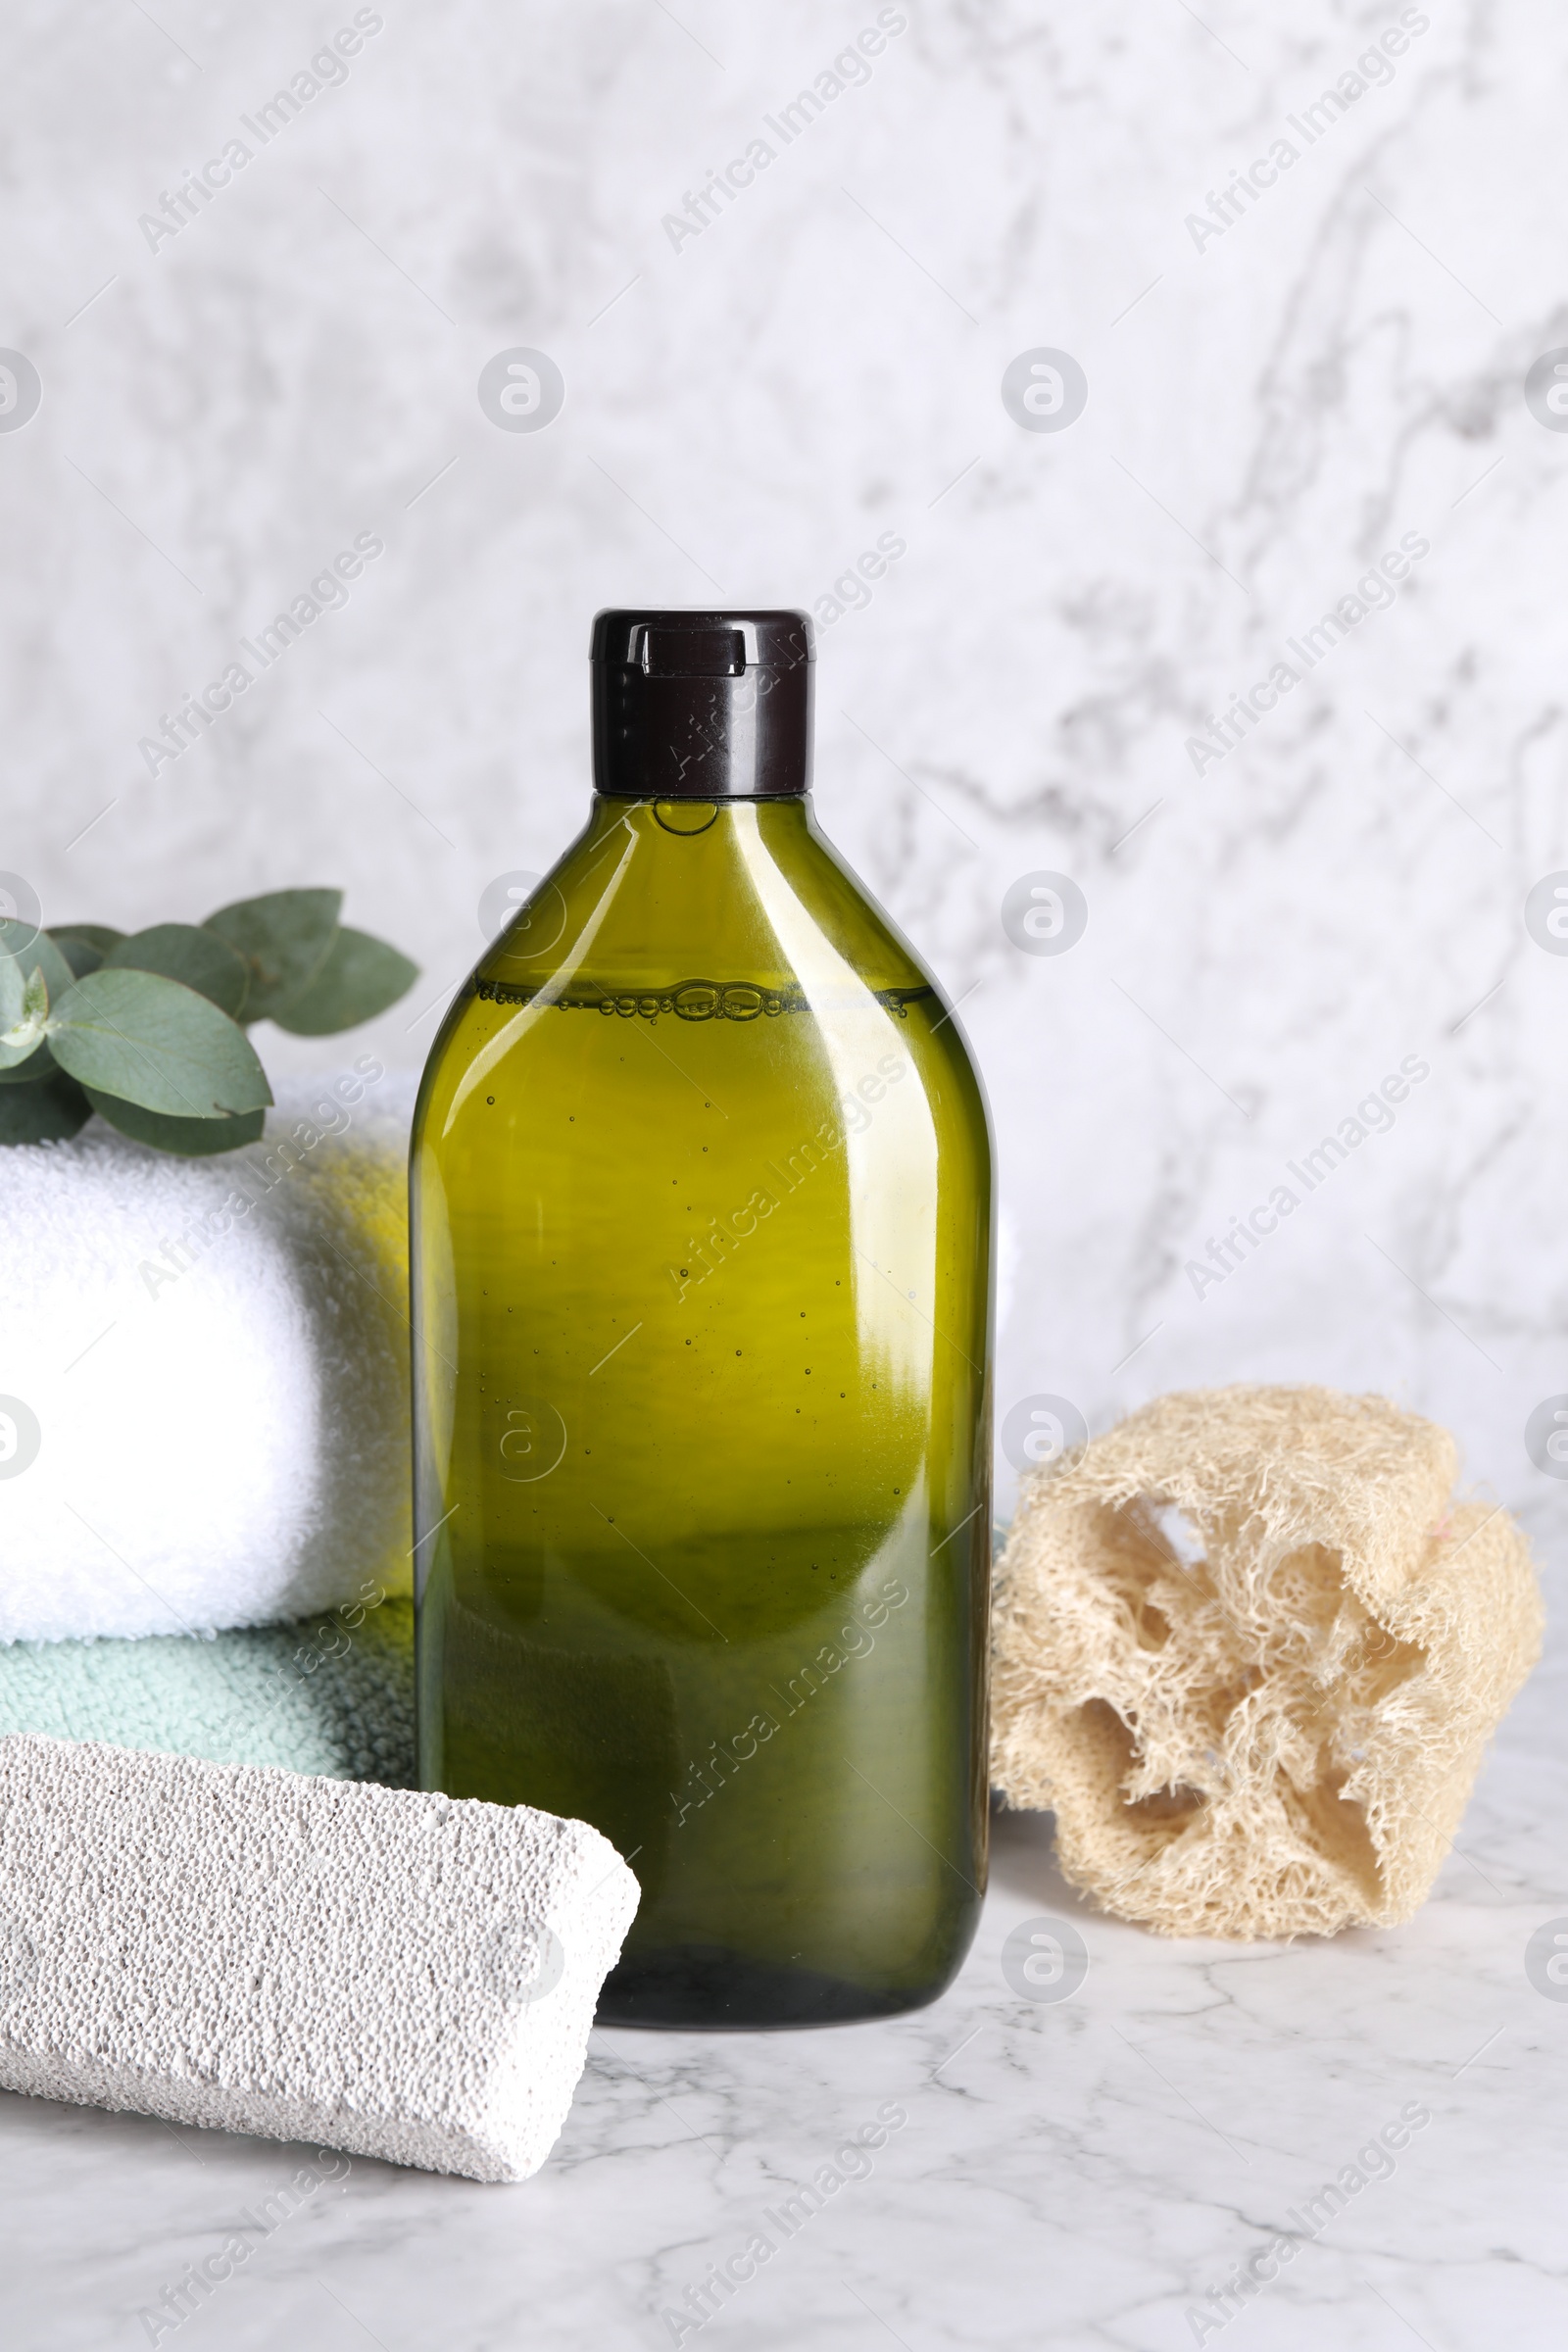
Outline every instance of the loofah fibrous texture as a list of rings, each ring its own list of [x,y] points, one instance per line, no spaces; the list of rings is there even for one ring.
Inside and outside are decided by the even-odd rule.
[[[999,1570],[994,1632],[993,1782],[1012,1807],[1055,1810],[1061,1870],[1103,1908],[1167,1935],[1274,1938],[1407,1920],[1423,1901],[1456,1832],[1486,1743],[1539,1654],[1544,1614],[1526,1539],[1501,1507],[1453,1498],[1457,1452],[1447,1432],[1382,1399],[1309,1387],[1238,1387],[1163,1396],[1027,1483]]]

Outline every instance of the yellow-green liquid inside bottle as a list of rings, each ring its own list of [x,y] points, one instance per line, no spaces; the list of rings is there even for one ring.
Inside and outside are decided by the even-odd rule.
[[[984,1659],[989,1547],[990,1151],[984,1102],[960,1037],[927,976],[819,839],[805,801],[690,806],[608,802],[460,997],[425,1074],[414,1148],[420,1767],[424,1786],[589,1820],[632,1862],[643,1899],[601,2015],[652,2025],[765,2026],[885,2013],[929,1999],[953,1975],[972,1935],[985,1869]]]

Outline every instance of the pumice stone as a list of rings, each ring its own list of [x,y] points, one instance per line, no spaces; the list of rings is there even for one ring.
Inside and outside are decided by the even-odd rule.
[[[539,2169],[559,2135],[583,2067],[596,2000],[637,1905],[637,1882],[607,1839],[588,1825],[518,1807],[30,1736],[0,1739],[0,2086],[26,2093],[334,2148],[485,2181],[520,2180]]]

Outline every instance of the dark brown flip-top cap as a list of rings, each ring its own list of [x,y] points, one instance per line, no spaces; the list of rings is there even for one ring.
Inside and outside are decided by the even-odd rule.
[[[602,795],[624,798],[711,800],[798,795],[809,788],[814,655],[810,618],[799,610],[725,612],[612,609],[596,614],[591,639],[595,788]]]

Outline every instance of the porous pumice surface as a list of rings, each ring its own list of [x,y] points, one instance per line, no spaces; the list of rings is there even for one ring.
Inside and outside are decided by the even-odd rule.
[[[1256,1939],[1405,1921],[1423,1902],[1458,1826],[1487,1741],[1539,1655],[1544,1612],[1525,1535],[1495,1503],[1455,1500],[1456,1447],[1446,1431],[1379,1397],[1307,1387],[1236,1387],[1163,1396],[1028,1481],[999,1568],[994,1626],[993,1783],[1012,1807],[1055,1810],[1059,1866],[1101,1907],[1164,1934]]]
[[[598,1994],[637,1905],[638,1882],[594,1828],[531,1809],[18,1734],[0,1740],[0,2087],[334,2148],[488,2181],[523,2180],[543,2163],[560,2132],[581,2073]]]

